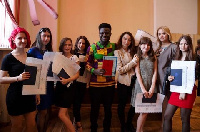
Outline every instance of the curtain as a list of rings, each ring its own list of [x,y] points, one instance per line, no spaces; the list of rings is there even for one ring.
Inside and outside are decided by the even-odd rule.
[[[0,11],[2,15],[1,17],[0,26],[0,48],[10,48],[10,46],[8,40],[9,37],[13,29],[17,27],[18,25],[19,27],[19,14],[20,0],[0,0]]]

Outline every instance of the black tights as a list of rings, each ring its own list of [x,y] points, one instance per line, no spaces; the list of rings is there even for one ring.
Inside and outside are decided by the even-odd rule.
[[[125,127],[125,108],[130,96],[131,96],[132,91],[132,87],[124,85],[125,84],[118,83],[117,85],[118,101],[118,115],[120,122],[122,128]],[[126,122],[128,126],[132,125],[132,120],[135,114],[135,107],[133,107],[131,106],[128,113],[127,118],[127,122]]]
[[[168,104],[164,115],[164,121],[163,132],[172,132],[172,118],[178,107],[170,104]],[[190,117],[192,109],[184,108],[179,108],[181,109],[181,113],[182,127],[182,132],[190,132]]]

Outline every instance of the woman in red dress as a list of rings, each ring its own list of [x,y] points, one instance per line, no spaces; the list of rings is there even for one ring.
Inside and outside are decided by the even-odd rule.
[[[192,110],[193,105],[196,97],[196,87],[195,84],[192,93],[192,94],[172,92],[166,109],[164,117],[164,123],[163,132],[171,132],[172,130],[172,118],[178,107],[180,107],[181,111],[182,128],[182,132],[189,132],[190,130],[190,117]],[[190,36],[184,35],[182,36],[181,36],[178,42],[178,48],[176,54],[175,60],[184,61],[192,61],[194,60],[193,53],[193,49],[192,40]],[[174,76],[168,76],[168,80],[171,81],[174,79]]]

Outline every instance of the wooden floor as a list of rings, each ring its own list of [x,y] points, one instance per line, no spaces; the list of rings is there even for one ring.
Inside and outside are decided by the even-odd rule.
[[[161,121],[161,114],[149,114],[147,120],[145,124],[144,131],[145,132],[158,132],[160,131]],[[191,117],[191,132],[200,132],[200,97],[197,97],[196,103],[193,109]],[[48,127],[47,132],[65,132],[65,128],[63,124],[57,116],[58,109],[54,107],[53,109],[52,118],[49,123]],[[90,123],[89,119],[90,109],[89,105],[84,105],[81,110],[82,120],[82,124],[84,132],[90,132]],[[113,105],[112,111],[113,115],[112,117],[111,132],[120,132],[120,126],[119,121],[117,115],[117,105]],[[181,132],[181,124],[180,113],[180,109],[178,109],[173,118],[173,132]],[[98,125],[99,123],[98,132],[102,132],[103,130],[102,124],[103,120],[103,107],[101,107],[99,116]],[[4,124],[0,123],[0,132],[9,132],[10,130],[10,123],[6,124]],[[136,120],[138,115],[137,114],[134,118],[133,123],[136,128]],[[70,115],[72,115],[71,109],[70,111]],[[128,107],[127,106],[126,111],[128,111]]]

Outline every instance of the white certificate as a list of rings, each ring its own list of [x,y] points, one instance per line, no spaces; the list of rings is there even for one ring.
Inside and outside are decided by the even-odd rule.
[[[45,52],[44,57],[43,55],[43,60],[46,61],[47,67],[48,67],[47,70],[48,70],[51,63],[53,63],[53,60],[56,52]],[[47,74],[47,81],[60,81],[60,80],[56,74],[54,73],[53,72],[53,76],[48,76]],[[60,53],[61,55],[61,52],[57,52]]]
[[[72,60],[68,58],[58,52],[56,52],[53,60],[52,71],[57,74],[61,71],[62,67],[64,69],[66,73],[70,76],[72,76],[76,74],[80,68],[80,66],[76,63],[72,61],[70,61]]]
[[[22,94],[23,95],[30,95],[41,94],[45,94],[46,92],[46,84],[47,70],[48,64],[43,61],[43,60],[31,57],[27,57],[26,64],[26,65],[30,66],[34,66],[37,67],[37,73],[36,78],[35,85],[23,85]]]
[[[77,63],[66,57],[58,52],[56,52],[54,56],[53,62],[52,69],[53,72],[58,75],[60,73],[61,69],[65,69],[64,70],[70,77],[76,74],[80,68],[80,67]],[[69,87],[72,82],[71,82],[66,86]]]
[[[182,82],[180,86],[175,85],[171,85],[170,83],[170,91],[173,92],[182,93],[186,93],[191,94],[194,86],[195,80],[195,71],[196,61],[172,61],[171,68],[172,69],[181,69],[182,71]],[[176,80],[176,77],[175,78]],[[179,79],[180,81],[180,78]]]
[[[164,99],[165,96],[161,94],[157,93],[157,98],[155,103],[144,103],[142,102],[143,94],[144,93],[139,93],[136,95],[135,106],[135,112],[138,113],[161,113],[162,111],[162,103]]]

